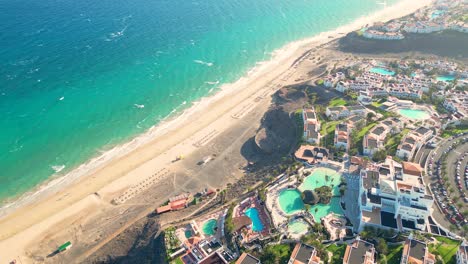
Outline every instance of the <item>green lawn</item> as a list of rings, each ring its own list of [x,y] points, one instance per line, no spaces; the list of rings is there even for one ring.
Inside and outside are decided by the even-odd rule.
[[[429,246],[429,251],[434,254],[440,256],[446,264],[455,264],[456,262],[456,254],[461,243],[460,241],[454,240],[444,237],[433,236],[439,242],[437,245],[431,244]]]
[[[410,130],[408,129],[404,129],[402,132],[391,136],[387,142],[386,141],[385,147],[387,151],[388,154],[393,156],[394,155],[395,155],[397,148],[400,143],[402,139]]]
[[[382,105],[382,103],[376,102],[372,102],[371,105],[377,108],[381,107]]]
[[[468,132],[468,128],[466,127],[462,128],[457,128],[444,130],[444,131],[441,136],[441,137],[446,138],[456,135],[460,133]]]
[[[304,124],[302,114],[303,109],[299,109],[294,112],[294,117],[297,127],[297,139],[300,143],[302,141],[303,137],[303,130]]]
[[[327,247],[327,251],[328,251],[333,254],[332,258],[330,263],[335,264],[339,264],[343,263],[343,259],[346,248],[346,245],[341,245],[331,244],[331,245]]]
[[[322,136],[326,136],[327,134],[334,133],[336,126],[336,125],[343,121],[337,120],[333,121],[331,121],[322,123],[321,127],[321,131],[320,132]]]
[[[342,98],[335,97],[337,98],[333,98],[329,103],[328,107],[330,107],[343,106],[347,104],[346,100],[345,100]]]
[[[179,258],[181,257],[178,258],[171,262],[173,264],[184,264],[184,262]]]
[[[393,246],[388,246],[389,253],[386,255],[387,261],[388,264],[399,264],[401,260],[401,257],[403,249],[403,245],[391,245]]]
[[[378,124],[376,122],[372,122],[374,123],[371,123],[366,126],[359,131],[358,136],[361,140],[363,138],[365,134],[367,134],[369,130],[373,128],[373,127]]]

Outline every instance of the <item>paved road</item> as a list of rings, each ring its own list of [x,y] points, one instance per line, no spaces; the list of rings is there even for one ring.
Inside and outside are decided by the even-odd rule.
[[[431,190],[435,197],[434,197],[439,203],[449,207],[450,200],[446,198],[460,197],[461,194],[456,186],[457,186],[455,179],[455,171],[457,159],[463,154],[468,152],[468,141],[462,144],[457,146],[453,143],[458,140],[468,137],[468,136],[456,136],[458,137],[443,140],[439,142],[438,147],[432,151],[430,155],[427,159],[426,168],[426,173],[424,180],[427,184],[431,184]],[[448,180],[452,188],[446,189],[439,183],[439,178],[437,177],[438,171],[438,161],[441,165],[443,161],[442,156],[446,153],[447,173]],[[438,206],[434,203],[433,209],[434,209],[432,216],[440,224],[448,229],[451,224],[448,220],[444,212],[441,212]],[[462,208],[456,209],[461,212],[467,209],[466,207],[466,203],[461,203],[463,204]],[[456,213],[457,211],[447,208],[448,214]],[[456,204],[460,199],[456,199],[453,204]],[[443,173],[441,168],[441,173]]]

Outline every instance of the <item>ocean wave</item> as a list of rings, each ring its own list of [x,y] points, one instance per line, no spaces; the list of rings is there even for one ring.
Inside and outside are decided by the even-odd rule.
[[[214,82],[212,81],[206,81],[205,84],[214,85],[219,84],[219,81],[218,80]]]
[[[119,31],[114,32],[109,34],[109,36],[111,39],[118,38],[124,36],[125,32],[128,27],[127,25],[123,27],[124,28]]]
[[[135,107],[141,109],[145,107],[145,105],[143,104],[134,104]]]
[[[67,166],[64,165],[54,165],[50,167],[54,170],[55,173],[59,173],[61,171]]]
[[[200,60],[194,60],[195,63],[208,66],[209,67],[213,66],[214,64],[211,62],[207,62]]]

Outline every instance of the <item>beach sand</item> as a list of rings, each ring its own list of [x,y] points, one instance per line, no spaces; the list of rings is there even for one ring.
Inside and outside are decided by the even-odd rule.
[[[171,173],[180,170],[181,165],[172,161],[179,155],[184,155],[188,160],[194,152],[199,152],[220,134],[237,126],[241,126],[245,117],[252,113],[266,110],[271,103],[271,95],[282,86],[293,83],[295,76],[311,69],[301,69],[299,58],[308,51],[341,36],[345,33],[358,29],[364,25],[378,21],[384,21],[410,14],[420,7],[430,4],[431,0],[420,0],[410,1],[406,0],[331,32],[326,32],[312,38],[292,43],[275,52],[273,59],[260,65],[247,76],[232,84],[226,86],[214,96],[201,101],[165,130],[164,134],[158,135],[149,142],[126,155],[115,159],[81,177],[75,182],[66,186],[60,190],[53,190],[35,201],[18,208],[0,220],[0,261],[18,259],[25,263],[34,263],[29,253],[36,248],[38,241],[46,241],[61,232],[67,232],[70,223],[80,225],[93,217],[104,217],[115,208],[110,202],[134,185],[143,181],[164,168],[170,172],[165,176],[154,176],[151,181],[165,183]],[[158,204],[148,204],[145,210],[135,216],[143,216],[155,209]],[[101,237],[96,242],[101,244],[109,239]],[[256,121],[252,126],[260,127],[260,120]],[[161,193],[161,200],[168,198],[165,193]],[[226,142],[225,148],[229,148],[231,142]],[[213,187],[219,187],[222,183],[217,182]],[[138,188],[151,188],[140,184]],[[44,256],[52,252],[43,252]],[[84,256],[90,252],[83,252]]]

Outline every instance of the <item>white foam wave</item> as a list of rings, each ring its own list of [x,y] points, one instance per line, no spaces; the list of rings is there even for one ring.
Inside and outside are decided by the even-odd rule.
[[[214,85],[215,85],[219,84],[219,80],[218,80],[214,82],[210,81],[206,81],[205,84]]]
[[[135,107],[140,109],[145,107],[145,105],[141,104],[134,104]]]
[[[56,172],[54,173],[58,173],[63,170],[66,166],[64,165],[54,165],[50,167]]]
[[[122,30],[111,33],[110,33],[109,37],[112,38],[118,38],[124,36],[125,32],[128,27],[126,24]]]
[[[206,66],[210,67],[214,65],[212,62],[207,62],[200,60],[194,60],[194,62],[202,65],[206,65]]]

